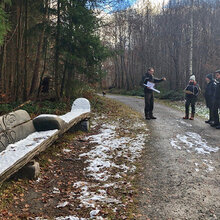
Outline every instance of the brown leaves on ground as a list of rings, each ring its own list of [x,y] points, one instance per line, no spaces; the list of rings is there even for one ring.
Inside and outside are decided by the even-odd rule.
[[[81,190],[73,186],[77,181],[87,182],[93,184],[97,183],[96,181],[87,176],[84,170],[86,166],[84,157],[80,159],[79,154],[88,152],[95,145],[90,143],[83,137],[99,133],[100,124],[98,124],[88,133],[76,132],[75,134],[67,133],[62,137],[52,146],[35,158],[40,163],[41,169],[41,174],[38,180],[11,180],[3,184],[0,190],[0,219],[5,220],[10,219],[33,219],[36,217],[43,217],[49,219],[60,216],[77,216],[83,218],[89,218],[90,214],[91,208],[81,207],[79,198]],[[110,187],[106,190],[108,195],[122,201],[123,205],[118,209],[116,213],[112,211],[114,207],[109,208],[107,205],[100,204],[100,211],[99,215],[109,219],[135,219],[140,217],[136,211],[136,190],[135,186],[137,179],[135,175],[131,176],[124,174],[121,181],[125,183],[118,190]],[[129,126],[127,120],[129,117],[136,118],[140,116],[125,107],[108,100],[107,102],[102,100],[102,107],[109,109],[103,112],[109,120],[120,120],[121,125],[126,127]],[[122,137],[128,135],[123,129],[118,132]],[[58,205],[68,201],[64,207]],[[92,190],[96,191],[99,188],[94,187]],[[67,151],[63,149],[68,149]],[[132,184],[127,184],[129,182]],[[116,204],[114,205],[118,208]]]

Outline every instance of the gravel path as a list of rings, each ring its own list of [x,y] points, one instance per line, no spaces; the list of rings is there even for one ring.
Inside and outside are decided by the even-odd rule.
[[[154,113],[158,120],[146,121],[151,132],[151,136],[147,144],[143,161],[143,174],[140,180],[140,197],[139,199],[140,203],[139,207],[141,215],[140,219],[184,219],[220,219],[220,131],[210,127],[209,125],[205,124],[203,120],[197,118],[193,121],[188,121],[182,120],[183,113],[161,104],[156,103]],[[139,112],[143,113],[144,105],[144,100],[140,98],[120,96],[116,95],[108,95],[108,97],[124,103]]]

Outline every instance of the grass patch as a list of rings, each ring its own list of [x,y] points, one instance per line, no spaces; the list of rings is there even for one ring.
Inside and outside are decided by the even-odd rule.
[[[185,110],[185,101],[178,101],[162,100],[158,100],[160,99],[156,100],[160,103],[164,104],[170,107],[174,108],[183,112],[184,114]],[[197,102],[196,105],[196,115],[202,118],[202,119],[206,119],[209,118],[209,110],[206,106],[204,102]]]

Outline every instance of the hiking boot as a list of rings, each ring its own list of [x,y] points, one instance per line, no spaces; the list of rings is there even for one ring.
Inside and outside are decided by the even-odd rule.
[[[151,118],[149,115],[145,117],[146,120],[150,120]]]
[[[182,118],[184,119],[189,119],[189,117],[187,115]]]
[[[207,123],[209,124],[211,121],[210,119],[204,122]]]
[[[150,120],[151,118],[149,113],[146,113],[145,118],[146,120]]]
[[[153,112],[151,111],[150,110],[149,115],[151,119],[155,119],[157,118],[153,116]]]
[[[218,124],[213,123],[209,125],[211,125],[211,127],[216,127],[220,125]]]
[[[220,125],[218,125],[217,124],[216,129],[220,129]]]
[[[191,114],[191,117],[188,119],[193,120],[194,120],[194,114]]]

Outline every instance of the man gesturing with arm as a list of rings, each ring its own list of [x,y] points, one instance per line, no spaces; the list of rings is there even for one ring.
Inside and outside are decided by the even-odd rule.
[[[152,119],[156,119],[157,118],[153,116],[154,101],[153,90],[150,88],[146,86],[148,82],[155,83],[159,83],[163,81],[166,81],[166,78],[158,79],[154,78],[154,68],[150,67],[145,75],[144,84],[145,84],[144,88],[145,102],[145,118],[148,120]]]

